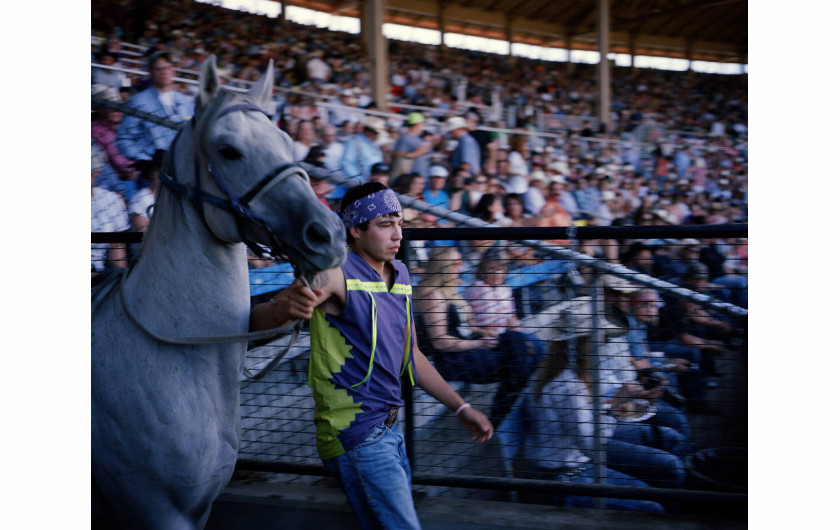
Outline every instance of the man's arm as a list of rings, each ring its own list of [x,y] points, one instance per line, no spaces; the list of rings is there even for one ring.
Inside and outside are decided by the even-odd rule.
[[[257,331],[282,326],[294,319],[311,319],[314,309],[320,307],[328,313],[339,311],[346,301],[346,290],[343,273],[339,267],[319,273],[307,288],[300,280],[296,280],[290,286],[273,297],[270,301],[259,304],[252,309],[250,319],[250,331]]]
[[[430,395],[454,412],[464,405],[465,401],[443,378],[415,344],[413,352],[415,369],[417,377],[417,384]],[[456,417],[471,431],[473,441],[482,443],[490,439],[493,434],[493,427],[489,420],[483,413],[472,407],[462,408]]]

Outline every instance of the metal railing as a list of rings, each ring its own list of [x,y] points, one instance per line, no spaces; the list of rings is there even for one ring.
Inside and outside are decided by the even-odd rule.
[[[697,464],[689,470],[696,482],[685,488],[612,486],[597,480],[592,485],[524,478],[513,472],[519,457],[504,457],[511,444],[500,435],[483,446],[473,445],[451,414],[423,391],[406,387],[400,422],[413,466],[413,483],[433,495],[465,495],[473,497],[529,501],[535,494],[563,496],[570,495],[610,498],[640,499],[699,507],[713,504],[738,510],[747,502],[746,485],[720,483],[696,478],[705,476]],[[243,472],[276,473],[291,480],[321,480],[327,475],[315,452],[311,391],[307,386],[308,333],[304,332],[289,354],[265,379],[258,381],[243,379],[241,392],[242,434],[238,469]],[[465,227],[448,229],[404,229],[404,248],[413,242],[451,240],[466,242],[490,236],[502,246],[512,241],[542,243],[533,247],[543,252],[542,261],[565,261],[570,265],[548,279],[554,288],[552,298],[546,296],[539,316],[523,315],[522,329],[547,341],[576,327],[591,335],[597,348],[593,355],[607,356],[603,349],[615,347],[604,326],[604,291],[598,261],[561,247],[551,247],[541,239],[571,239],[566,229]],[[734,352],[726,362],[723,379],[735,382],[718,389],[716,401],[727,410],[723,416],[688,415],[696,448],[712,451],[735,448],[745,453],[735,466],[745,465],[746,451],[746,408],[746,340],[742,352]],[[747,226],[730,225],[705,227],[606,227],[578,228],[572,239],[573,246],[591,238],[616,240],[631,239],[727,239],[747,237]],[[655,288],[665,297],[701,303],[716,315],[732,317],[745,337],[747,310],[722,302],[710,302],[707,297],[635,272],[627,277],[630,284]],[[453,386],[478,409],[488,411],[498,383],[452,380]],[[248,362],[257,367],[287,343],[288,337],[250,347]],[[526,267],[512,266],[510,276],[518,275],[520,281],[510,280],[521,289],[540,283],[544,288],[547,280]],[[136,242],[142,238],[136,233],[92,234],[92,242]],[[251,269],[252,287],[267,287],[260,279],[261,269]],[[585,268],[583,284],[571,281],[568,272]],[[255,303],[286,286],[278,283],[265,294],[253,297]],[[690,455],[697,461],[701,452]],[[462,218],[465,225],[475,222]]]

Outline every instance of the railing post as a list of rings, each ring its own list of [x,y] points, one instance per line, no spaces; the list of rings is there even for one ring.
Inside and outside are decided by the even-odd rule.
[[[605,335],[600,325],[599,315],[603,314],[602,283],[601,274],[597,271],[593,271],[594,275],[591,284],[591,326],[590,337],[591,351],[587,353],[591,358],[591,366],[593,373],[593,402],[595,426],[594,433],[594,444],[595,450],[593,455],[594,473],[595,484],[603,484],[606,476],[606,453],[605,446],[607,441],[602,438],[603,416],[601,403],[602,391],[600,367],[600,347]],[[605,509],[605,498],[598,497],[594,499],[595,508]]]
[[[414,414],[413,388],[407,374],[403,376],[402,387],[402,393],[404,404],[404,438],[409,464],[412,465],[415,460],[414,425],[415,425]],[[411,242],[404,234],[398,254],[398,258],[405,264],[406,268],[410,269],[411,263]],[[411,312],[414,313],[414,307],[412,302]],[[411,317],[416,319],[416,313]]]

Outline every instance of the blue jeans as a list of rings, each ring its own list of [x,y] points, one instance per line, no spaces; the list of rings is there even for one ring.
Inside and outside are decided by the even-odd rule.
[[[522,501],[529,503],[548,504],[569,507],[594,508],[593,498],[581,495],[563,495],[538,491],[540,492],[522,492],[521,497]],[[552,480],[580,484],[595,484],[595,466],[590,463],[584,465],[580,473],[569,475],[543,468],[537,469],[530,469],[522,474],[525,478],[545,480]],[[652,513],[663,513],[664,509],[659,503],[643,500],[611,498],[605,498],[605,509],[637,511]],[[605,476],[600,484],[637,487],[650,487],[645,482],[610,468],[605,468]]]
[[[398,429],[396,424],[390,428],[380,423],[364,441],[343,455],[322,461],[332,476],[336,479],[346,495],[360,525],[365,529],[420,529],[420,523],[414,507],[411,489],[411,471],[405,448],[404,440]]]
[[[546,346],[540,339],[533,335],[515,331],[506,331],[499,335],[499,341],[495,350],[483,349],[475,349],[456,352],[444,352],[436,354],[434,358],[435,365],[440,374],[447,380],[463,381],[479,384],[500,383],[493,401],[491,418],[502,419],[508,412],[521,391],[526,385],[532,373],[545,354]]]
[[[638,511],[650,513],[664,513],[664,509],[661,504],[651,501],[632,499],[605,498],[605,509],[618,510]],[[603,482],[609,485],[641,487],[649,487],[646,483],[623,473],[606,467],[606,475]],[[568,507],[595,508],[592,497],[575,496],[566,496],[564,506]],[[588,465],[586,470],[579,475],[570,477],[569,481],[575,483],[591,484],[595,482],[594,477],[594,466]]]
[[[666,450],[654,448],[649,445],[652,434],[649,430],[636,430],[620,432],[617,428],[615,436],[606,443],[608,467],[644,481],[653,487],[674,488],[680,488],[684,485],[686,474],[682,458]],[[671,439],[669,443],[675,443],[677,433],[671,429],[661,428],[664,437]],[[648,443],[634,443],[648,439]]]

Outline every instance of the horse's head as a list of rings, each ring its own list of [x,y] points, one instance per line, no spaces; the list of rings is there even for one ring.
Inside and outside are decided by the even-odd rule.
[[[224,199],[232,207],[221,207],[214,201],[204,203],[204,217],[211,232],[220,240],[230,243],[245,241],[270,246],[275,253],[287,255],[303,274],[310,274],[340,265],[345,257],[345,239],[343,226],[338,217],[318,200],[309,182],[308,174],[292,161],[292,139],[266,116],[266,109],[270,108],[273,85],[273,63],[269,63],[267,70],[258,82],[245,94],[221,88],[214,56],[206,60],[201,66],[195,121],[192,134],[195,156],[197,187],[208,194]]]

